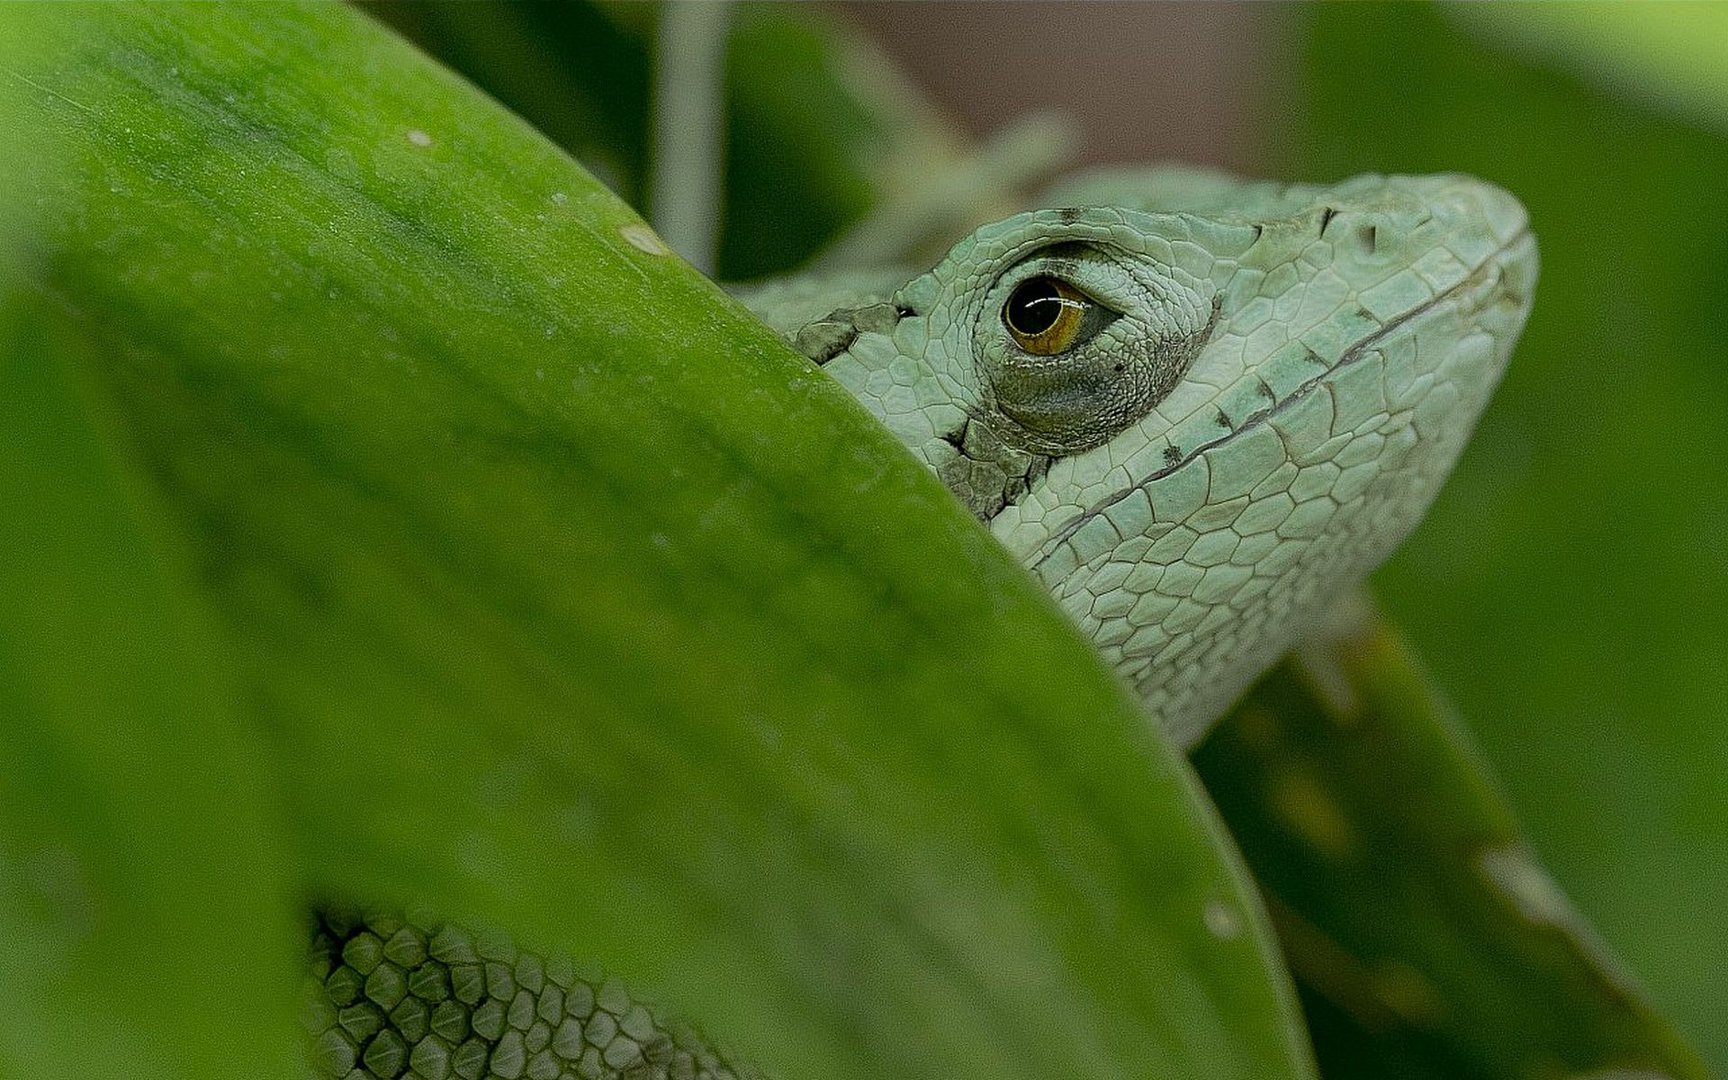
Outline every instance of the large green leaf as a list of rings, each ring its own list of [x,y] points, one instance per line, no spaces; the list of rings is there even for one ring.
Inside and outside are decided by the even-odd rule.
[[[1307,1055],[1256,905],[1190,775],[1041,590],[847,395],[664,249],[627,208],[526,127],[353,12],[336,6],[50,6],[0,8],[0,122],[22,133],[11,197],[45,209],[37,288],[89,343],[76,368],[113,416],[128,475],[146,475],[221,631],[225,668],[269,744],[303,888],[340,899],[409,902],[510,927],[528,942],[596,959],[652,988],[785,1077],[1308,1076]],[[256,932],[232,937],[233,1011],[274,1013],[288,936],[280,909],[260,904]],[[76,650],[35,646],[24,677],[79,682],[96,660]],[[97,1010],[125,953],[96,952],[81,1007]],[[161,828],[188,813],[200,787],[172,785]],[[103,618],[104,593],[67,594],[79,619]],[[246,875],[237,838],[198,837]],[[7,965],[2,994],[26,992]]]
[[[1466,34],[1431,7],[1317,8],[1308,27],[1303,65],[1312,95],[1306,122],[1289,126],[1293,173],[1328,177],[1360,170],[1468,170],[1503,184],[1526,202],[1542,246],[1543,277],[1530,323],[1496,401],[1428,522],[1378,578],[1388,609],[1409,631],[1499,771],[1536,847],[1584,914],[1697,1041],[1718,1073],[1728,1069],[1728,935],[1720,931],[1728,878],[1725,748],[1728,744],[1728,549],[1723,542],[1727,496],[1728,323],[1719,314],[1728,281],[1728,143],[1713,130],[1650,106],[1664,100],[1666,67],[1631,79],[1640,50],[1629,32],[1594,50],[1619,52],[1610,77],[1584,80]],[[1625,18],[1710,19],[1663,5],[1633,5]]]
[[[182,550],[168,538],[144,485],[113,449],[111,426],[81,378],[92,348],[48,306],[5,288],[0,306],[0,553],[0,923],[0,1075],[46,1080],[97,1075],[198,1076],[233,1074],[235,1046],[247,1047],[247,1076],[294,1078],[292,901],[259,740],[239,711],[205,618],[189,595]],[[235,1010],[235,986],[246,985],[245,1009]],[[220,1016],[225,1038],[207,1037]]]

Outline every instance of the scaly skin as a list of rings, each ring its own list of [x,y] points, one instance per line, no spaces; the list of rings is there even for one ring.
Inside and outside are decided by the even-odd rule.
[[[578,970],[572,963],[520,951],[502,935],[473,935],[429,917],[376,914],[366,917],[327,913],[319,915],[312,942],[312,975],[305,990],[305,1017],[316,1075],[353,1080],[484,1080],[579,1080],[737,1080],[758,1075],[726,1064],[688,1029],[656,1015],[615,981]]]
[[[774,283],[744,299],[861,399],[1039,576],[1182,746],[1192,746],[1240,691],[1403,538],[1432,501],[1497,381],[1527,314],[1537,264],[1522,208],[1505,192],[1466,177],[1359,177],[1331,187],[1247,183],[1186,169],[1095,176],[1051,197],[1050,206],[978,229],[929,273],[863,272]],[[659,1021],[617,986],[426,919],[323,917],[316,931],[307,1016],[320,1073],[337,1078],[719,1080],[742,1072]],[[1002,307],[1015,285],[1036,274],[1064,278],[1116,316],[1062,354],[1040,357],[1018,350],[1005,330]]]
[[[1191,747],[1239,693],[1339,596],[1382,560],[1424,514],[1494,388],[1528,312],[1537,260],[1522,208],[1505,192],[1465,176],[1359,177],[1331,187],[1250,183],[1188,169],[1101,175],[1052,196],[1064,208],[1033,211],[978,229],[932,271],[808,322],[823,300],[821,283],[773,285],[745,298],[760,315],[785,331],[909,445],[1045,583],[1182,746]],[[1012,345],[1001,312],[1012,285],[1034,273],[1063,277],[1123,315],[1084,346],[1039,365]],[[839,280],[834,291],[870,285],[868,276]]]

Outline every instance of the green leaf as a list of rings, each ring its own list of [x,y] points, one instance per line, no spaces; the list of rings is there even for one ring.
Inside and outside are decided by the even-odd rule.
[[[239,710],[207,618],[189,592],[183,549],[170,538],[146,487],[116,447],[113,430],[79,375],[96,360],[92,344],[43,303],[11,289],[10,274],[0,276],[0,544],[0,1015],[0,1075],[47,1080],[104,1075],[293,1078],[301,1074],[292,1012],[298,926],[272,789],[256,734]]]
[[[1306,1050],[1255,902],[1190,774],[1042,591],[854,401],[660,245],[631,212],[532,131],[350,10],[335,6],[63,6],[0,9],[0,117],[60,151],[22,154],[17,181],[26,203],[49,206],[39,284],[96,344],[83,365],[188,549],[254,720],[270,741],[306,890],[344,900],[407,903],[511,928],[527,943],[595,959],[648,986],[783,1077],[1310,1076]],[[273,1010],[281,952],[235,937],[235,955],[259,961],[256,980],[234,983],[234,1010]],[[32,662],[79,676],[88,660],[52,649]]]
[[[1307,645],[1261,681],[1197,751],[1194,760],[1264,889],[1288,960],[1304,995],[1325,1077],[1509,1080],[1530,1076],[1656,1075],[1703,1080],[1703,1067],[1599,943],[1537,861],[1480,760],[1394,631],[1365,612],[1359,624]]]

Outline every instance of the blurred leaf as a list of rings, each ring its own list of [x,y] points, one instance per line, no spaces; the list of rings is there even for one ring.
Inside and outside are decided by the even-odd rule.
[[[37,279],[95,344],[84,364],[195,560],[201,587],[229,639],[235,676],[274,750],[309,893],[384,903],[424,902],[446,915],[510,926],[525,942],[593,958],[652,988],[784,1077],[1310,1076],[1283,974],[1233,855],[1185,769],[1046,596],[929,475],[840,389],[657,243],[630,211],[530,130],[345,7],[69,5],[0,9],[0,40],[47,39],[0,53],[0,117],[74,153],[74,168],[27,152],[14,181],[26,202],[64,202],[47,221],[51,261]],[[235,954],[260,962],[229,1008],[275,1011],[245,991],[271,985],[283,952],[234,939]],[[80,679],[91,661],[63,648],[38,653],[30,667]],[[97,619],[105,599],[76,598]]]
[[[0,519],[0,1016],[0,1075],[46,1080],[95,1076],[296,1078],[301,1075],[292,1010],[299,915],[279,856],[282,838],[255,734],[240,713],[206,617],[187,591],[183,558],[79,376],[94,360],[92,345],[47,304],[13,290],[8,275],[0,274]],[[219,1017],[223,1038],[211,1040],[212,1017]],[[234,1009],[237,985],[248,1008]]]
[[[1457,4],[1446,10],[1485,36],[1573,71],[1622,100],[1676,110],[1703,120],[1722,132],[1728,132],[1728,5],[1717,3],[1671,2],[1628,3],[1594,0],[1561,4]]]
[[[1604,953],[1531,854],[1491,780],[1400,640],[1387,625],[1363,611],[1358,624],[1304,647],[1264,679],[1196,752],[1194,760],[1264,889],[1287,957],[1303,991],[1327,1080],[1409,1078],[1488,1080],[1626,1073],[1700,1079],[1703,1068]]]
[[[1719,931],[1728,883],[1728,711],[1728,468],[1727,322],[1720,317],[1728,271],[1728,141],[1466,37],[1430,8],[1355,6],[1314,10],[1304,44],[1309,115],[1290,126],[1293,175],[1324,177],[1362,171],[1468,170],[1503,184],[1528,204],[1545,263],[1532,318],[1504,383],[1448,488],[1425,524],[1377,578],[1389,610],[1410,631],[1497,766],[1538,850],[1582,910],[1722,1071],[1728,1070],[1728,1033],[1720,1006],[1728,996],[1728,936]]]

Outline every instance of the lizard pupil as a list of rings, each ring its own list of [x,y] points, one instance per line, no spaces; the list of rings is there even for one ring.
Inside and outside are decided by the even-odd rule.
[[[1029,279],[1015,288],[1006,305],[1004,314],[1011,330],[1027,336],[1040,335],[1052,328],[1060,318],[1068,301],[1053,278],[1041,276]]]

